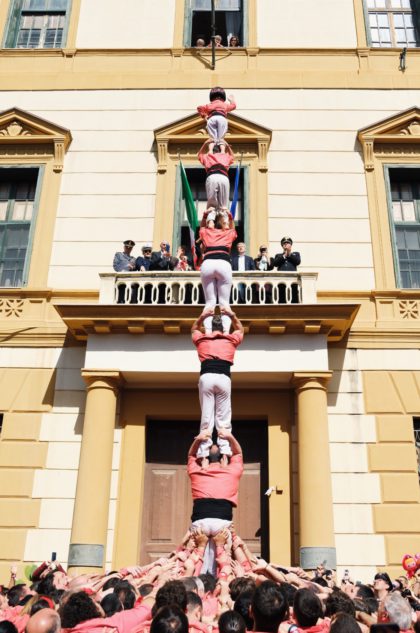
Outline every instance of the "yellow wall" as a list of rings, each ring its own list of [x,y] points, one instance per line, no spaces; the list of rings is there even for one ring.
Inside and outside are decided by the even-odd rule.
[[[405,553],[414,553],[420,549],[420,491],[413,428],[413,416],[420,416],[420,371],[364,371],[363,376],[366,413],[376,414],[377,443],[369,445],[369,458],[370,472],[379,473],[381,482],[382,503],[373,506],[375,532],[384,535],[387,559],[387,568],[392,578],[401,573],[401,561]]]

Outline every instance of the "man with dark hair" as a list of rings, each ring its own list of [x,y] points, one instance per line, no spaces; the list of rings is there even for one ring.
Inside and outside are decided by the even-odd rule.
[[[354,618],[356,613],[355,607],[352,599],[347,594],[340,590],[336,590],[328,596],[325,602],[325,616],[330,617],[339,612],[346,613],[350,615]]]
[[[188,625],[188,620],[182,609],[175,604],[170,604],[172,605],[162,607],[155,616],[152,621],[150,629],[150,633],[188,633],[189,630]]]
[[[321,602],[315,593],[309,589],[299,589],[294,596],[293,609],[294,617],[298,626],[306,629],[310,631],[311,628],[316,626],[319,619],[323,617],[323,611]]]
[[[335,617],[331,625],[330,629],[330,633],[360,633],[360,627],[356,619],[349,614],[345,612],[339,612]]]
[[[188,474],[190,478],[193,499],[192,528],[196,530],[201,530],[208,537],[212,537],[220,531],[231,525],[233,507],[237,507],[239,483],[243,470],[242,448],[232,434],[219,429],[219,437],[225,440],[229,443],[232,455],[230,461],[226,454],[222,455],[217,445],[211,445],[208,459],[209,463],[203,468],[197,455],[198,449],[203,440],[207,438],[207,434],[200,434],[194,439],[188,454]],[[202,569],[202,573],[209,571],[214,574],[216,566],[215,555],[215,546],[212,538],[209,538],[205,551]]]
[[[246,589],[240,592],[236,599],[234,603],[234,610],[243,617],[248,631],[252,631],[254,626],[254,622],[250,614],[250,609],[252,602],[253,597],[255,590],[255,585],[253,589]]]
[[[236,349],[243,340],[243,327],[240,321],[232,311],[231,315],[233,330],[232,334],[224,334],[220,315],[213,316],[211,333],[201,333],[201,327],[204,321],[212,312],[204,310],[194,323],[191,330],[192,340],[196,347],[201,365],[199,384],[199,394],[201,409],[200,435],[205,435],[196,455],[202,458],[209,456],[209,451],[212,444],[211,435],[215,425],[218,432],[223,430],[231,433],[231,388],[230,369],[233,364]],[[217,442],[222,454],[231,455],[230,443],[219,435]]]
[[[178,606],[184,613],[187,606],[187,592],[183,583],[179,580],[169,580],[158,590],[152,612],[154,616],[158,609],[165,606],[174,605]]]
[[[31,593],[28,586],[22,583],[16,585],[8,590],[7,596],[8,600],[8,604],[10,607],[14,607],[18,605],[21,600],[27,595]]]
[[[190,633],[195,630],[201,631],[203,627],[201,622],[203,610],[203,603],[200,597],[196,593],[192,591],[187,591],[187,602],[186,613],[189,623]]]
[[[220,617],[218,623],[219,633],[246,633],[246,624],[244,620],[241,615],[237,612],[233,610],[228,610],[223,613]]]
[[[281,622],[287,617],[288,609],[288,605],[283,593],[280,589],[279,585],[272,581],[267,580],[261,583],[256,589],[254,593],[251,605],[251,614],[254,621],[254,631],[265,633],[277,633]]]

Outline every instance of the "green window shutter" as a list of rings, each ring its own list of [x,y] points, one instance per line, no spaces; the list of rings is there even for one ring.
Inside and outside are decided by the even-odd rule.
[[[416,31],[416,36],[417,46],[419,46],[420,44],[420,0],[411,0],[411,4],[413,12],[413,21],[415,25]]]
[[[17,35],[19,27],[22,8],[23,0],[14,0],[11,5],[7,26],[4,47],[7,48],[14,48],[16,44]]]

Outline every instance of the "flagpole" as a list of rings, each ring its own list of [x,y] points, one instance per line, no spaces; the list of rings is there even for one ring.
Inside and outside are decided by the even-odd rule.
[[[212,52],[212,65],[211,67],[213,71],[215,69],[216,61],[216,54],[215,50],[216,46],[215,43],[216,29],[215,6],[215,0],[211,0],[211,30]]]

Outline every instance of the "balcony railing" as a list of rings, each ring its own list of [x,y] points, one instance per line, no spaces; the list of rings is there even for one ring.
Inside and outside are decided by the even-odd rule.
[[[101,281],[99,303],[104,304],[173,305],[204,305],[204,296],[200,280],[200,273],[196,271],[188,272],[144,272],[122,273],[100,273]],[[231,297],[231,305],[258,305],[299,303],[312,304],[317,302],[316,289],[317,273],[293,272],[268,272],[250,271],[248,272],[233,272],[233,281]]]

